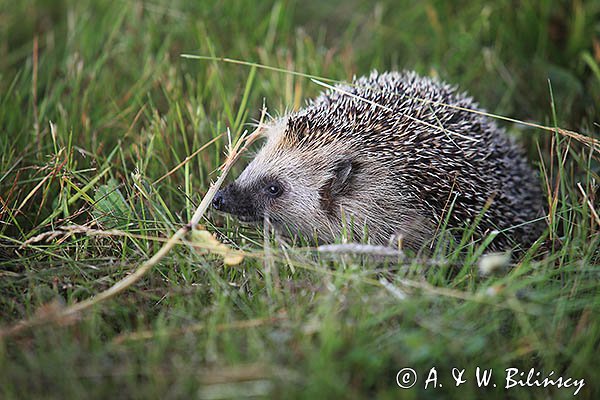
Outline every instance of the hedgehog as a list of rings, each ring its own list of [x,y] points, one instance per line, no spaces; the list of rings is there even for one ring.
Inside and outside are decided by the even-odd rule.
[[[303,237],[316,244],[333,243],[343,238],[379,245],[400,245],[417,251],[435,243],[441,227],[459,237],[466,227],[471,227],[474,242],[494,234],[490,247],[495,250],[528,245],[539,236],[542,209],[539,179],[519,147],[467,94],[437,79],[420,76],[412,71],[379,73],[374,71],[369,75],[330,87],[300,110],[272,120],[264,131],[266,142],[236,180],[217,192],[212,205],[218,211],[235,215],[242,223],[257,224],[266,222],[284,237]]]

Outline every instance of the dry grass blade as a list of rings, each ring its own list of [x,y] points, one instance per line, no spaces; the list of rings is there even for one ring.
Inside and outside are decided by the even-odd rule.
[[[389,112],[395,112],[391,108],[384,106],[378,103],[364,98],[347,91],[338,87],[333,86],[320,81],[313,78],[311,81],[319,85],[342,94],[356,99],[367,103],[375,107],[384,109]],[[412,116],[405,113],[399,113],[403,116],[413,121],[424,125],[435,130],[441,130],[445,132],[462,138],[466,140],[476,142],[480,141],[469,137],[447,129],[429,123]]]
[[[414,100],[476,114],[526,126],[552,132],[557,132],[563,136],[569,137],[589,147],[595,151],[600,153],[600,142],[596,139],[571,130],[557,127],[551,127],[535,123],[520,120],[479,110],[472,109],[430,100],[417,98],[413,98]],[[352,97],[356,96],[343,90],[324,83],[325,82],[339,83],[342,81],[304,73],[284,68],[275,67],[267,65],[224,57],[217,57],[186,54],[182,54],[181,58],[223,62],[259,68],[267,70],[289,74],[310,79],[315,83],[324,87],[341,92]],[[368,101],[359,97],[360,100],[366,101],[374,106],[386,109],[387,108],[374,102]],[[396,93],[390,93],[391,96],[403,96]],[[417,122],[430,125],[422,121],[417,120]],[[439,127],[431,125],[432,128],[439,129]],[[448,132],[461,136],[457,132]],[[350,82],[348,85],[353,86]],[[369,88],[375,90],[374,88]]]
[[[181,58],[192,59],[210,61],[217,61],[253,67],[259,68],[276,72],[280,72],[302,77],[307,78],[321,79],[321,80],[333,82],[338,82],[332,79],[327,79],[320,76],[304,73],[284,68],[275,67],[257,63],[224,57],[218,57],[197,55],[187,54],[181,54]]]
[[[216,141],[224,135],[220,134],[205,144],[188,156],[180,163],[164,175],[152,183],[155,185],[174,173],[192,159],[198,154]]]
[[[587,203],[591,213],[594,218],[597,225],[600,226],[600,218],[596,210],[595,209],[594,205],[590,199],[590,198],[583,188],[581,184],[578,181],[577,186],[578,188],[582,194],[586,203]]]
[[[143,263],[131,274],[116,283],[108,289],[99,293],[92,297],[83,301],[64,308],[42,318],[34,318],[21,321],[12,326],[0,330],[0,338],[16,335],[26,330],[40,325],[73,317],[77,314],[117,295],[138,281],[167,255],[176,244],[180,243],[187,233],[196,228],[220,186],[221,186],[233,164],[252,142],[258,138],[262,132],[266,108],[263,107],[260,120],[258,126],[251,135],[242,135],[234,145],[221,168],[221,173],[218,179],[212,184],[194,213],[189,223],[176,231],[152,257]]]

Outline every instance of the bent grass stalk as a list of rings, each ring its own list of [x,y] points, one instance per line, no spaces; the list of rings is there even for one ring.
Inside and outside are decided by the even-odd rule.
[[[79,313],[115,296],[122,292],[138,281],[165,257],[172,249],[177,244],[191,231],[197,227],[217,191],[224,181],[231,168],[242,153],[248,149],[249,145],[259,137],[264,128],[263,124],[267,109],[263,106],[258,126],[250,135],[242,134],[235,144],[229,146],[227,158],[220,168],[221,173],[217,180],[212,184],[194,213],[189,223],[183,226],[173,234],[153,256],[139,266],[133,273],[122,279],[109,288],[88,299],[64,308],[45,313],[31,319],[21,321],[9,327],[0,330],[0,338],[14,336],[34,327],[49,323],[73,318]]]

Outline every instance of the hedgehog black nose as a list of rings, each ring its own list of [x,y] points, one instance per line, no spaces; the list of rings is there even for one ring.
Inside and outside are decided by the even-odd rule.
[[[215,194],[215,195],[212,201],[212,203],[213,207],[217,210],[221,210],[223,206],[224,199],[223,198],[223,194],[221,190]]]

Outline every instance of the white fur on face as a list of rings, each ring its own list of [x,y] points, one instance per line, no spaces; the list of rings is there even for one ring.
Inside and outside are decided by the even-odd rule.
[[[236,180],[236,184],[243,190],[259,190],[264,179],[275,179],[284,186],[284,191],[281,196],[269,202],[264,211],[276,228],[284,233],[289,230],[293,233],[299,233],[307,237],[311,237],[316,233],[319,237],[325,235],[330,236],[337,230],[332,228],[328,218],[320,206],[320,196],[319,192],[329,177],[325,161],[317,154],[308,154],[296,148],[290,148],[283,143],[286,139],[284,134],[285,120],[268,129],[265,135],[268,139],[255,157]]]
[[[341,236],[342,232],[348,232],[357,240],[363,239],[363,235],[366,230],[372,243],[387,244],[394,234],[401,234],[408,243],[421,243],[431,231],[431,225],[425,217],[415,210],[407,209],[404,201],[397,203],[388,203],[389,198],[398,199],[398,186],[392,175],[375,160],[364,160],[365,154],[359,154],[351,142],[347,142],[347,147],[343,147],[338,141],[317,147],[303,148],[291,145],[285,133],[286,120],[281,120],[265,132],[267,140],[256,156],[236,180],[236,184],[243,190],[260,190],[260,183],[267,178],[277,179],[285,188],[283,195],[269,203],[263,212],[280,233],[298,233],[307,238],[317,237],[321,242],[332,242]],[[336,200],[337,207],[333,210],[324,210],[321,199],[321,190],[333,176],[336,157],[353,154],[363,159],[360,175],[355,178],[353,190],[345,196]],[[377,184],[373,185],[373,177],[377,177]]]

